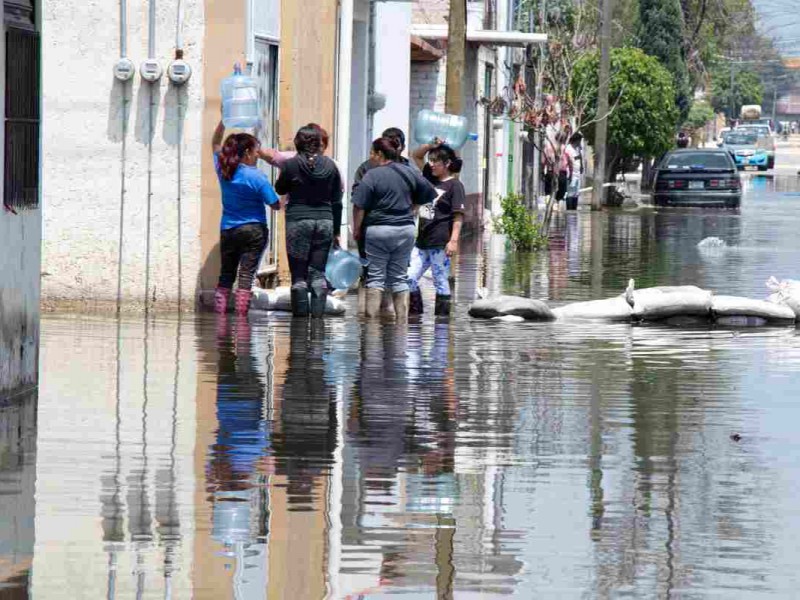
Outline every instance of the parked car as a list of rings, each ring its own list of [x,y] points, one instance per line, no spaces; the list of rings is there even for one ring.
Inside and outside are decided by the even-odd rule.
[[[722,149],[674,149],[659,162],[654,180],[653,202],[657,206],[697,206],[738,207],[741,202],[741,181],[736,164],[729,151]]]
[[[768,160],[768,168],[773,170],[775,162],[775,138],[769,125],[754,123],[745,123],[736,127],[735,131],[745,131],[754,132],[759,136],[758,145],[767,152]]]
[[[750,131],[746,129],[739,129],[725,133],[723,139],[719,146],[729,152],[733,157],[738,169],[744,169],[750,167],[755,167],[761,170],[767,170],[769,165],[769,159],[767,150],[759,145],[759,137],[756,132]]]

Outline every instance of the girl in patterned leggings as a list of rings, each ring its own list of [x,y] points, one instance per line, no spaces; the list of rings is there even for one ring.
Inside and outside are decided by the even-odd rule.
[[[409,314],[423,314],[423,305],[418,283],[424,273],[431,268],[436,291],[435,316],[446,316],[450,314],[451,304],[451,292],[449,282],[451,256],[457,253],[461,228],[466,205],[465,186],[455,177],[462,170],[462,162],[453,149],[445,144],[433,144],[420,146],[413,154],[415,161],[422,170],[424,176],[435,188],[437,196],[431,203],[421,206],[419,212],[419,228],[416,245],[412,252],[409,271],[410,303]]]

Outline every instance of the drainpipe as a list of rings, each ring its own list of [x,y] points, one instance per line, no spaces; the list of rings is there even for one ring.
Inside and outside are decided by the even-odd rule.
[[[354,0],[340,0],[339,15],[339,48],[337,66],[336,99],[335,156],[341,169],[345,169],[345,174],[349,172],[349,149],[350,127],[351,99],[350,89],[352,72]],[[345,246],[348,244],[349,206],[347,199],[348,190],[345,190],[345,195],[341,229],[340,234]]]

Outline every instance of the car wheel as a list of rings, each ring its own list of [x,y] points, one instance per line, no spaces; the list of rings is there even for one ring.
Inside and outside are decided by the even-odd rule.
[[[768,170],[768,166],[765,166],[761,165],[763,166],[758,166],[758,170],[761,171],[766,171]]]
[[[767,168],[770,169],[774,169],[775,162],[775,158],[771,158],[768,160],[768,164]]]

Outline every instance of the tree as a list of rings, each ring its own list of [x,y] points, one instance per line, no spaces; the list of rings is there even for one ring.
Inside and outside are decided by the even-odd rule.
[[[687,129],[694,131],[705,127],[708,122],[714,119],[715,113],[711,106],[702,100],[701,102],[695,102],[690,110],[686,120],[683,126]]]
[[[675,101],[682,119],[687,117],[692,101],[693,87],[689,75],[684,54],[684,19],[679,0],[640,0],[640,28],[638,45],[645,53],[658,59],[661,63],[673,76],[675,93]]]
[[[614,180],[627,161],[637,158],[660,155],[672,146],[679,116],[675,103],[675,94],[672,76],[658,60],[637,48],[619,48],[611,51],[610,101],[615,107],[609,118],[609,151],[607,172],[610,182]],[[589,139],[593,139],[593,129],[596,118],[599,53],[592,52],[583,56],[575,65],[575,72],[572,82],[575,93],[585,95],[588,99],[583,116],[587,125],[583,130]]]
[[[711,88],[711,100],[713,108],[718,112],[723,112],[731,119],[738,119],[738,112],[742,105],[749,104],[761,104],[763,97],[763,88],[758,74],[751,70],[736,70],[734,77],[734,88],[731,93],[730,68],[738,69],[742,67],[729,64],[715,70],[712,75]]]

